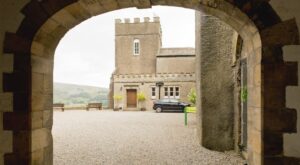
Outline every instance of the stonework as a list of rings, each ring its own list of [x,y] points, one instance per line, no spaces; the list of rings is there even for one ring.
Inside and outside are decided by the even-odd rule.
[[[298,86],[290,86],[286,88],[287,97],[286,95],[287,100],[286,105],[286,106],[290,108],[296,108],[297,110],[297,114],[293,117],[297,117],[297,132],[284,134],[284,142],[283,140],[284,146],[284,154],[287,156],[294,157],[298,157],[300,154],[300,143],[297,142],[298,139],[300,139],[300,100],[299,102],[300,94],[300,87]],[[285,61],[295,61],[300,62],[300,47],[298,46],[292,45],[294,46],[287,46],[283,48],[284,55],[285,54],[286,54],[285,59]],[[300,68],[298,65],[298,73],[300,73]],[[300,82],[300,76],[298,76],[298,82]]]
[[[292,147],[298,145],[299,125],[299,108],[297,104],[299,99],[298,82],[299,73],[297,67],[296,59],[299,48],[299,13],[300,9],[298,0],[272,0],[268,1],[246,0],[200,0],[143,0],[135,1],[107,0],[103,1],[97,0],[56,0],[38,1],[21,0],[17,1],[0,1],[0,10],[1,23],[0,30],[0,45],[2,49],[0,56],[0,94],[10,95],[3,104],[9,108],[0,107],[0,135],[1,139],[0,152],[0,164],[52,164],[53,154],[53,146],[50,132],[52,124],[52,111],[49,107],[52,103],[51,94],[51,76],[53,75],[52,64],[55,49],[62,36],[71,28],[89,18],[107,12],[128,7],[147,8],[157,5],[178,6],[198,10],[217,17],[235,29],[243,40],[242,57],[248,57],[248,102],[247,107],[249,111],[248,118],[248,134],[247,161],[249,165],[268,165],[299,164],[300,156],[298,150]],[[39,142],[45,148],[37,148],[33,152],[31,144],[33,132],[39,132],[35,128],[44,130],[44,128],[48,129],[46,133],[35,134],[36,138],[42,138]],[[33,95],[33,91],[40,91],[40,85],[36,90],[32,83],[32,74],[44,74],[44,79],[36,78],[35,83],[44,84],[44,92]],[[196,58],[196,82],[197,91],[200,92],[200,58]],[[44,112],[43,128],[39,128],[41,123],[39,115],[33,114],[33,112],[50,110],[50,114]],[[197,129],[201,130],[201,116],[199,116],[199,125]],[[38,104],[33,111],[32,104]],[[40,66],[47,63],[47,67]],[[39,56],[45,60],[34,57]],[[39,68],[44,70],[39,73]],[[31,67],[35,68],[33,73]],[[6,61],[4,66],[2,61]],[[33,128],[31,123],[35,123]]]
[[[195,71],[195,49],[193,48],[183,48],[185,49],[179,48],[161,48],[156,60],[156,68],[157,66],[156,72],[159,73],[194,73]]]
[[[195,73],[195,52],[193,48],[161,48],[161,30],[159,17],[154,17],[152,22],[149,18],[145,18],[142,23],[139,18],[134,18],[134,22],[130,22],[130,19],[126,19],[122,22],[121,18],[116,20],[116,34],[115,38],[116,62],[115,70],[112,76],[111,83],[111,102],[114,100],[113,95],[122,95],[122,101],[117,103],[111,104],[112,108],[120,108],[126,110],[140,110],[138,100],[136,106],[130,107],[128,105],[127,90],[136,90],[135,95],[139,93],[144,93],[146,97],[145,106],[147,110],[152,110],[153,101],[163,98],[175,98],[181,101],[188,102],[187,96],[190,90],[195,87]],[[138,54],[135,54],[135,44],[138,40]],[[161,87],[156,86],[158,82],[163,83]],[[175,89],[179,89],[178,93],[176,93]]]
[[[201,62],[200,65],[200,89],[201,93],[200,104],[200,109],[202,128],[199,132],[202,140],[200,144],[210,149],[223,151],[226,150],[230,150],[234,149],[233,127],[234,125],[234,74],[232,65],[233,63],[233,57],[236,54],[237,34],[232,28],[217,18],[210,15],[202,14],[199,12],[195,12],[200,15],[196,17],[196,28],[200,30],[200,43],[202,44],[196,46],[200,51],[199,57]]]
[[[123,95],[123,99],[120,105],[123,109],[128,110],[137,110],[138,107],[134,108],[128,108],[126,105],[126,89],[134,89],[138,92],[143,92],[148,100],[146,102],[146,109],[152,111],[153,101],[158,100],[160,95],[161,98],[165,98],[165,91],[164,87],[179,87],[180,91],[179,97],[177,98],[184,102],[189,102],[187,96],[190,90],[194,87],[195,83],[195,74],[190,73],[188,74],[164,74],[140,75],[136,74],[128,75],[114,75],[114,90],[113,90],[115,94]],[[164,86],[161,89],[160,94],[158,88],[156,84],[158,82],[164,82]],[[156,88],[155,89],[156,96],[152,97],[152,88]]]
[[[140,74],[149,73],[147,74],[155,73],[156,67],[156,56],[161,46],[161,31],[160,24],[159,20],[146,22],[142,23],[136,17],[135,22],[130,22],[130,19],[125,19],[123,24],[119,19],[116,20],[115,27],[115,74],[130,74],[134,73],[136,74]],[[140,44],[140,55],[133,55],[133,44],[134,40],[139,40]],[[140,62],[144,60],[146,62]],[[147,18],[145,18],[145,20],[147,21]]]

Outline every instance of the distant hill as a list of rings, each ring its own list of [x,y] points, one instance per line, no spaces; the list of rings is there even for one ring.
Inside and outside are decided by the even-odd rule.
[[[82,85],[78,85],[62,83],[54,83],[54,95],[53,100],[54,98],[54,103],[63,103],[67,105],[81,104],[85,104],[93,102],[102,102],[104,107],[108,105],[108,95],[109,89],[105,88],[89,86]]]

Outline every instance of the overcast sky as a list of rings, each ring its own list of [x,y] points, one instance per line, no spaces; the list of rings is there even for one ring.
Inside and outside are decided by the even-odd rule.
[[[144,17],[150,17],[152,21],[153,16],[159,16],[161,21],[162,31],[162,41],[163,47],[194,47],[195,43],[195,35],[194,10],[172,7],[154,7],[151,9],[137,9],[133,8],[114,11],[97,16],[87,20],[70,30],[62,39],[56,50],[55,55],[54,78],[54,82],[60,82],[85,85],[104,87],[109,87],[109,83],[111,74],[114,70],[115,61],[114,60],[114,23],[115,18],[129,18],[140,17],[142,21]]]

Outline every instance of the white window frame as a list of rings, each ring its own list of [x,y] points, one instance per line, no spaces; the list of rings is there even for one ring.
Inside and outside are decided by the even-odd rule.
[[[169,88],[169,98],[175,98],[174,87],[172,86],[170,87]]]
[[[156,87],[151,87],[151,99],[156,99]]]
[[[179,99],[180,97],[180,86],[165,86],[164,89],[164,98],[172,98]],[[177,89],[179,90],[176,90]]]
[[[164,87],[164,98],[169,98],[169,87]],[[167,90],[166,91],[166,89],[167,89]]]
[[[175,98],[178,99],[180,98],[180,87],[179,86],[175,86]],[[177,89],[179,90],[176,90]]]
[[[133,44],[133,55],[140,55],[140,40],[138,39],[134,39]]]

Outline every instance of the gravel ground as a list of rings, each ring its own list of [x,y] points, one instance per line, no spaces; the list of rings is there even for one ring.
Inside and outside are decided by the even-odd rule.
[[[54,111],[54,118],[53,134],[54,142],[54,165],[83,165],[114,164],[121,165],[144,164],[142,165],[175,164],[183,165],[187,164],[208,165],[239,165],[245,162],[236,154],[232,152],[223,153],[207,150],[199,145],[196,133],[196,126],[195,114],[189,114],[189,122],[187,127],[184,126],[184,117],[182,113],[165,113],[143,112],[124,112],[102,111],[68,111],[62,112]]]

